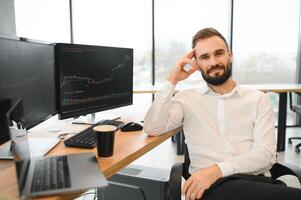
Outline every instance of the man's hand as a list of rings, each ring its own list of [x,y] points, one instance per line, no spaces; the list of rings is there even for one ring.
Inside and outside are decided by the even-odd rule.
[[[212,184],[222,176],[221,172],[218,166],[214,165],[207,168],[200,169],[200,170],[192,174],[192,176],[185,182],[183,187],[182,190],[182,194],[185,195],[185,200],[193,200],[198,199],[202,197],[205,190],[209,188]]]
[[[167,80],[176,85],[178,82],[183,80],[187,78],[198,69],[196,62],[193,59],[195,54],[195,50],[193,49],[184,56],[184,57],[177,61],[176,65],[174,67],[170,73],[167,78]],[[184,67],[186,64],[190,64],[191,66],[191,68],[190,69],[186,71],[184,68]]]

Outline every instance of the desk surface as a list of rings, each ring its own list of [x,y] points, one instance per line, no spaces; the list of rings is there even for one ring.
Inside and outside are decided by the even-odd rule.
[[[167,139],[181,130],[181,127],[174,130],[168,132],[160,136],[154,137],[150,137],[146,135],[143,131],[129,132],[124,132],[118,131],[115,137],[115,141],[114,156],[107,158],[98,158],[99,165],[103,172],[106,177],[110,177],[121,169],[126,166],[152,149],[163,142]],[[15,169],[13,161],[0,161],[0,199],[19,199],[16,178]],[[96,148],[90,149],[68,148],[64,146],[63,142],[59,142],[61,143],[51,151],[48,155],[55,155],[68,154],[88,152],[94,152],[97,156]],[[79,193],[75,194],[71,194],[62,196],[54,196],[50,198],[38,198],[41,199],[72,199],[79,195]]]
[[[288,92],[301,92],[301,84],[242,84],[240,85],[252,88],[265,92],[285,93]],[[141,93],[152,93],[150,94],[160,91],[160,87],[152,86],[147,87],[135,88],[134,89],[134,93],[138,94]],[[189,87],[178,87],[180,88],[176,88],[176,90],[188,89],[187,88]],[[192,85],[191,87],[188,88],[194,88]]]

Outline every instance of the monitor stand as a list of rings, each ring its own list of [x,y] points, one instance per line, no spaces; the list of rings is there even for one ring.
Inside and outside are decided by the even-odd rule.
[[[49,128],[48,127],[48,132],[57,133],[55,132],[60,132],[61,130],[61,128],[59,127],[53,126]]]
[[[121,118],[120,115],[114,114],[112,115],[111,113],[110,115],[106,114],[101,114],[97,113],[97,117],[95,113],[91,113],[91,114],[85,116],[81,116],[75,119],[73,119],[72,124],[80,124],[93,125],[98,122],[102,120],[107,120],[105,119],[112,120],[117,120]]]
[[[96,119],[96,115],[95,113],[91,113],[91,114],[85,116],[81,116],[77,118],[74,118],[72,122],[74,124],[87,124],[92,125],[96,123],[97,122],[99,122]]]

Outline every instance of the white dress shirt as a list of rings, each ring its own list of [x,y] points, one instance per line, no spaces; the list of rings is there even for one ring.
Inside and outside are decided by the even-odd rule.
[[[153,136],[159,135],[182,125],[184,130],[185,137],[185,141],[188,147],[191,162],[189,172],[193,173],[202,168],[208,167],[214,164],[218,165],[222,173],[223,177],[238,173],[251,174],[255,175],[259,174],[270,175],[269,170],[275,162],[276,148],[275,138],[274,115],[270,101],[267,95],[263,92],[240,86],[238,83],[231,92],[223,95],[220,95],[214,92],[205,84],[199,89],[191,89],[179,91],[174,97],[175,85],[166,81],[162,89],[157,95],[155,100],[146,115],[144,123],[144,129],[147,134]]]

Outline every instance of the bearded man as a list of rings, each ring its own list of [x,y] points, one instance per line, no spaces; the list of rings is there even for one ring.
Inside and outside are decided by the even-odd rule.
[[[187,200],[202,199],[206,200],[243,199],[274,199],[301,199],[301,190],[284,186],[271,179],[269,170],[275,162],[276,152],[274,118],[273,110],[269,98],[265,93],[252,89],[243,87],[231,77],[231,66],[232,54],[224,37],[216,30],[212,28],[205,28],[195,34],[192,41],[192,50],[182,58],[178,60],[166,79],[164,85],[146,115],[144,125],[145,132],[152,136],[160,135],[172,129],[182,126],[185,134],[185,141],[187,145],[190,159],[189,173],[192,175],[185,181],[182,191]],[[205,82],[201,88],[183,90],[174,95],[176,84],[188,78],[199,69]],[[189,70],[184,69],[187,64],[192,65]]]

